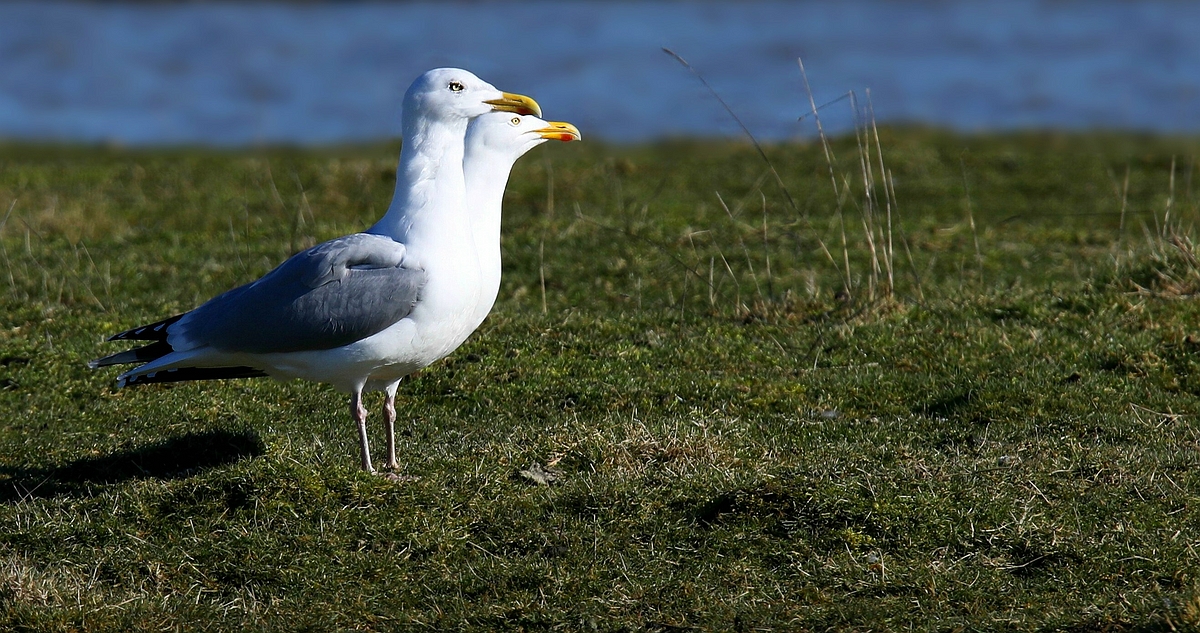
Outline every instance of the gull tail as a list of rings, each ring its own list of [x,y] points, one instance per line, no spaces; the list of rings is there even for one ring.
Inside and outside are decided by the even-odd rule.
[[[184,367],[154,371],[143,374],[133,373],[124,374],[118,378],[118,388],[146,384],[190,381],[264,377],[269,375],[265,372],[256,368],[241,366],[235,367]]]
[[[142,366],[129,370],[117,378],[118,388],[143,384],[240,378],[264,377],[269,375],[260,369],[246,366],[206,366],[202,367],[179,365],[181,361],[187,364],[189,353],[182,358],[165,358],[177,352],[167,341],[169,327],[184,315],[177,315],[158,322],[133,328],[109,337],[108,341],[154,341],[149,344],[89,361],[88,366],[93,369],[124,364],[141,364]]]

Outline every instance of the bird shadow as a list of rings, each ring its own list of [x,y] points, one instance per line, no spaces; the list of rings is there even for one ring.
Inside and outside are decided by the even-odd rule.
[[[107,486],[133,480],[153,478],[167,480],[189,477],[205,470],[234,463],[242,459],[255,457],[265,453],[265,445],[253,430],[215,430],[186,434],[141,447],[117,451],[108,455],[78,459],[59,466],[44,468],[27,468],[0,466],[0,503],[16,503],[33,498],[48,498],[60,496],[80,496],[93,494],[97,486]]]

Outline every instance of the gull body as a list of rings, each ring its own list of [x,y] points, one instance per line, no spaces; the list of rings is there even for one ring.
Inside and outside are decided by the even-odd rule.
[[[325,382],[350,395],[351,413],[358,427],[363,469],[373,473],[361,396],[364,391],[384,390],[389,469],[397,467],[394,444],[395,394],[400,379],[454,351],[476,327],[475,318],[484,283],[471,228],[463,166],[465,133],[469,120],[493,111],[515,115],[541,112],[533,99],[500,91],[463,69],[435,69],[420,76],[406,92],[402,112],[403,146],[397,171],[397,188],[386,214],[366,232],[333,239],[295,255],[259,280],[219,295],[192,311],[114,335],[110,340],[153,341],[142,347],[91,361],[92,367],[141,362],[118,377],[119,386],[161,382],[265,376]]]

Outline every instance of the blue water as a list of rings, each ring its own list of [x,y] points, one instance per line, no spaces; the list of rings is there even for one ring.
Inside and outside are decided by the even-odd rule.
[[[929,1],[814,0],[806,2],[709,3],[683,2],[240,4],[0,3],[0,137],[137,144],[194,143],[237,145],[276,142],[312,144],[396,137],[400,99],[409,81],[427,68],[452,64],[470,69],[502,89],[535,96],[549,118],[574,122],[589,136],[627,142],[676,135],[729,136],[739,134],[737,126],[689,71],[660,50],[670,46],[704,74],[758,137],[778,140],[813,133],[812,120],[796,121],[809,107],[796,59],[802,56],[818,104],[854,90],[864,102],[867,88],[880,122],[920,122],[966,130],[1037,127],[1142,129],[1169,133],[1200,131],[1200,2],[984,0],[960,3]],[[851,125],[849,103],[844,101],[822,111],[823,122],[835,130]]]

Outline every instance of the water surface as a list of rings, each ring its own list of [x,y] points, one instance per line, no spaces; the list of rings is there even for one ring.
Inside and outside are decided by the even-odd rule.
[[[192,143],[235,145],[275,142],[311,144],[378,139],[398,135],[398,103],[410,79],[430,67],[453,65],[468,68],[501,88],[536,96],[549,118],[576,122],[586,135],[630,142],[674,135],[737,135],[738,127],[689,72],[660,50],[670,46],[700,70],[758,136],[775,140],[812,132],[812,121],[796,122],[809,106],[796,60],[802,56],[818,103],[869,88],[878,120],[920,122],[966,130],[1036,127],[1141,129],[1166,132],[1200,132],[1200,3],[1172,2],[989,0],[957,3],[926,1],[814,0],[794,3],[601,2],[152,4],[31,2],[0,3],[0,137],[139,144]],[[828,126],[844,130],[852,120],[843,102],[824,114]]]

